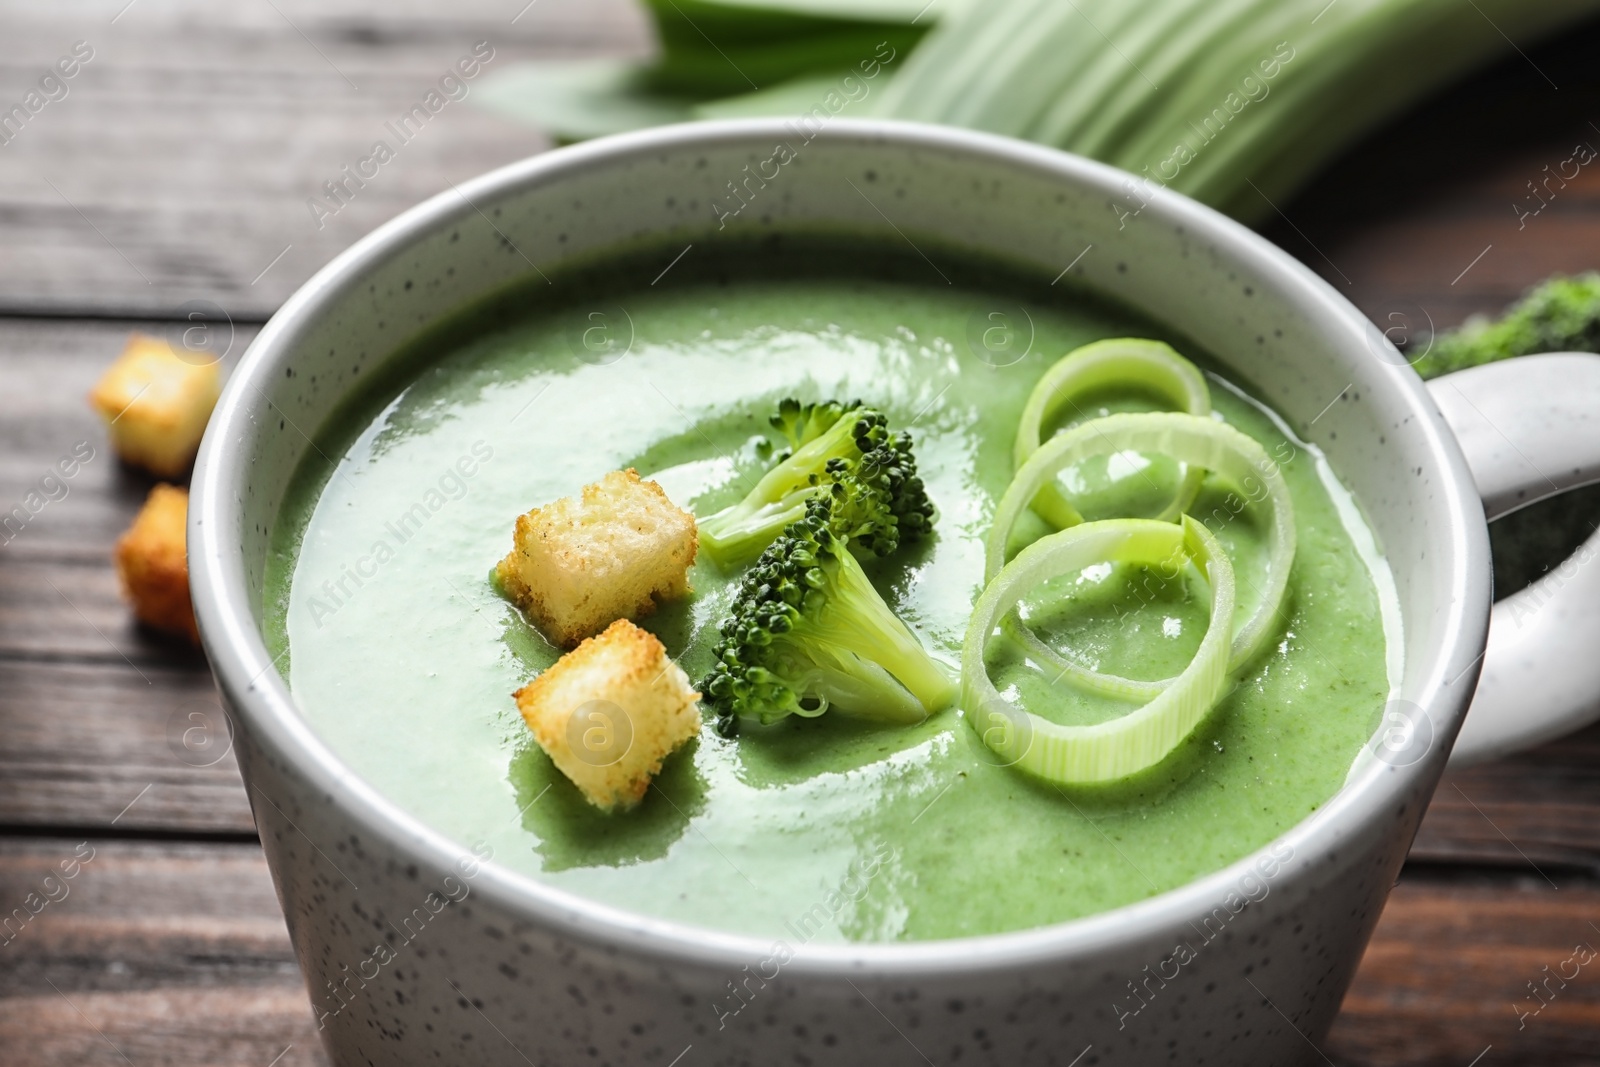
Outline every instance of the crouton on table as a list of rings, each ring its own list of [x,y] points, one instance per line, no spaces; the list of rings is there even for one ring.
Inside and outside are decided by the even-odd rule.
[[[184,636],[198,644],[198,636],[190,597],[186,559],[186,519],[188,496],[186,489],[158,483],[153,489],[132,525],[115,544],[114,561],[124,591],[138,619],[154,628]]]
[[[183,357],[163,339],[135,333],[117,360],[109,367],[90,394],[90,402],[106,420],[112,445],[122,459],[162,477],[179,478],[192,462],[220,392],[220,373],[216,361],[197,356]]]
[[[642,481],[634,469],[608,473],[599,482],[583,487],[580,496],[564,498],[524,514],[516,519],[513,549],[497,566],[497,577],[508,595],[527,613],[552,642],[567,649],[620,618],[640,618],[654,609],[658,601],[683,595],[689,591],[687,572],[697,554],[698,540],[694,516],[674,505],[655,481]]]
[[[698,734],[701,720],[696,704],[700,697],[681,668],[669,658],[657,637],[621,618],[597,636],[587,639],[514,695],[520,711],[539,744],[562,773],[576,785],[590,803],[606,811],[632,808],[639,803],[666,757]]]

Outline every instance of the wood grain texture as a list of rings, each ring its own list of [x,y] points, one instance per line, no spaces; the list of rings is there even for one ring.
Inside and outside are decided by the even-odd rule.
[[[1559,879],[1583,875],[1600,883],[1600,727],[1591,727],[1579,733],[1516,756],[1445,777],[1433,800],[1411,852],[1411,860],[1431,864],[1464,864],[1495,867]]]
[[[255,845],[131,844],[95,838],[0,839],[0,906],[11,921],[0,933],[0,1059],[7,1064],[145,1064],[304,1067],[327,1064],[316,1039],[314,1021],[262,855]],[[69,879],[61,866],[87,856]]]
[[[1526,1064],[1541,1067],[1589,1067],[1600,1060],[1600,957],[1582,966],[1572,961],[1576,947],[1600,951],[1600,888],[1591,881],[1564,881],[1555,889],[1540,878],[1465,880],[1431,875],[1404,877],[1392,894],[1324,1051],[1334,1062],[1355,1067],[1456,1067]],[[1536,999],[1529,982],[1542,985]]]
[[[75,5],[0,0],[0,109],[14,101],[77,39],[91,42],[96,58],[0,155],[0,514],[12,508],[81,439],[100,451],[19,534],[0,545],[0,923],[0,1058],[5,1063],[325,1064],[232,757],[204,744],[216,697],[200,656],[129,622],[107,556],[151,483],[113,462],[82,396],[134,327],[159,330],[184,301],[211,300],[236,319],[233,360],[265,317],[319,265],[379,222],[464,178],[545,147],[543,136],[454,102],[320,230],[305,204],[478,39],[494,43],[497,64],[541,56],[640,54],[650,47],[644,20],[628,0],[458,0],[445,9],[427,0],[293,0],[223,5],[193,0],[100,0]],[[1512,759],[1445,778],[1324,1054],[1340,1067],[1540,1065],[1600,1065],[1600,960],[1586,968],[1533,1017],[1526,984],[1561,966],[1577,943],[1600,944],[1600,795],[1600,727]],[[1265,232],[1317,270],[1375,320],[1418,341],[1476,311],[1494,311],[1548,273],[1600,266],[1600,177],[1591,165],[1524,221],[1511,206],[1581,139],[1600,147],[1599,25],[1480,76],[1374,134],[1285,209]],[[63,897],[20,925],[13,912],[83,843],[96,850]]]
[[[642,52],[650,46],[645,20],[626,0],[458,0],[445,8],[418,0],[377,5],[349,0],[279,0],[221,5],[195,0],[108,0],[87,4],[10,3],[0,6],[7,32],[0,98],[8,108],[76,41],[87,41],[95,55],[69,84],[69,95],[44,107],[0,153],[0,309],[117,310],[164,314],[189,300],[212,300],[237,316],[265,317],[314,270],[377,224],[457,182],[546,148],[546,137],[483,112],[467,98],[449,103],[405,146],[384,131],[480,40],[495,48],[489,68],[539,56]],[[317,219],[306,203],[386,136],[397,155],[333,218]]]
[[[165,666],[0,659],[0,735],[7,739],[0,753],[0,827],[71,827],[99,831],[194,831],[251,835],[254,823],[218,709],[214,685],[197,652]]]

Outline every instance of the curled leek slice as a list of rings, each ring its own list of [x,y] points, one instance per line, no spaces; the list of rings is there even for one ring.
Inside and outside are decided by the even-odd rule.
[[[1198,416],[1209,415],[1211,408],[1209,390],[1201,371],[1169,346],[1157,341],[1133,338],[1100,340],[1077,348],[1062,358],[1042,376],[1029,396],[1019,421],[1014,448],[1014,467],[1019,468],[1039,449],[1044,424],[1075,398],[1096,390],[1114,386],[1141,387],[1164,399],[1175,410]],[[1085,521],[1075,507],[1067,500],[1053,478],[1045,483],[1031,503],[1033,510],[1060,530]],[[1172,521],[1185,512],[1199,490],[1206,473],[1190,464],[1176,497],[1157,518]]]
[[[1045,442],[1019,469],[1001,499],[986,544],[985,581],[990,582],[1001,572],[1005,549],[1016,522],[1043,485],[1052,481],[1060,469],[1089,457],[1126,450],[1149,454],[1159,453],[1214,474],[1230,484],[1251,504],[1264,504],[1269,512],[1267,575],[1252,616],[1233,634],[1228,670],[1233,673],[1253,659],[1273,633],[1274,621],[1285,595],[1296,542],[1292,502],[1281,471],[1258,442],[1226,424],[1193,415],[1166,412],[1115,414],[1078,425]],[[1061,655],[1018,622],[1008,629],[1037,658],[1054,664],[1080,684],[1105,692],[1129,697],[1148,696],[1167,687],[1173,680],[1146,682],[1098,673]]]
[[[1080,784],[1113,781],[1155,765],[1174,749],[1220,700],[1226,689],[1235,589],[1233,568],[1213,535],[1200,523],[1185,515],[1180,526],[1142,518],[1089,522],[1046,536],[1023,550],[990,582],[979,598],[963,644],[962,707],[969,723],[986,745],[1008,763],[1056,784]],[[1211,609],[1208,627],[1190,664],[1147,703],[1127,715],[1090,726],[1062,726],[1013,705],[1000,696],[987,672],[985,649],[998,623],[1026,593],[1051,579],[1102,562],[1159,562],[1177,555],[1193,563],[1205,574],[1211,589]]]

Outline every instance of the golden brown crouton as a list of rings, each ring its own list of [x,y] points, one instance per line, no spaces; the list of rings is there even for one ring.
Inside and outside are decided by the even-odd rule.
[[[698,734],[701,720],[695,704],[700,699],[683,670],[668,657],[659,639],[624,619],[618,619],[599,635],[587,639],[514,695],[520,711],[542,748],[591,803],[604,810],[628,809],[638,804],[667,756]]]
[[[162,477],[174,478],[183,474],[193,460],[220,390],[220,371],[215,361],[181,356],[163,339],[134,333],[119,358],[108,368],[90,395],[90,402],[107,421],[111,441],[120,458]]]
[[[160,483],[154,487],[132,525],[115,544],[114,560],[123,588],[137,619],[157,629],[183,635],[198,644],[198,636],[190,598],[186,560],[186,534],[187,490]]]
[[[584,487],[579,498],[564,498],[517,517],[512,551],[498,564],[497,575],[503,587],[553,643],[568,648],[619,618],[640,618],[654,609],[658,601],[688,593],[687,571],[697,555],[698,539],[694,516],[674,505],[655,481],[643,481],[632,468],[607,474],[599,482]]]

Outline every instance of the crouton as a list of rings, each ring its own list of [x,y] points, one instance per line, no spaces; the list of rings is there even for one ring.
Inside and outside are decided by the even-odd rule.
[[[164,339],[134,333],[116,361],[107,370],[90,394],[90,402],[106,420],[113,448],[124,461],[143,468],[160,477],[178,478],[192,462],[220,391],[220,373],[215,361],[179,355]]]
[[[153,488],[131,527],[117,540],[113,558],[125,594],[139,620],[155,628],[184,636],[198,644],[198,635],[191,604],[186,561],[186,536],[187,490],[162,483]]]
[[[639,803],[665,758],[698,734],[701,721],[696,705],[701,695],[692,688],[684,671],[668,657],[659,639],[624,619],[618,619],[598,636],[588,638],[515,694],[519,710],[542,748],[592,805],[607,811],[630,809]]]
[[[517,518],[512,551],[497,565],[497,578],[508,595],[522,608],[553,643],[568,649],[620,618],[639,618],[654,610],[657,602],[689,592],[687,572],[697,556],[698,540],[694,516],[674,505],[655,481],[642,481],[634,469],[610,472],[598,482],[584,487],[579,498],[566,497]]]

